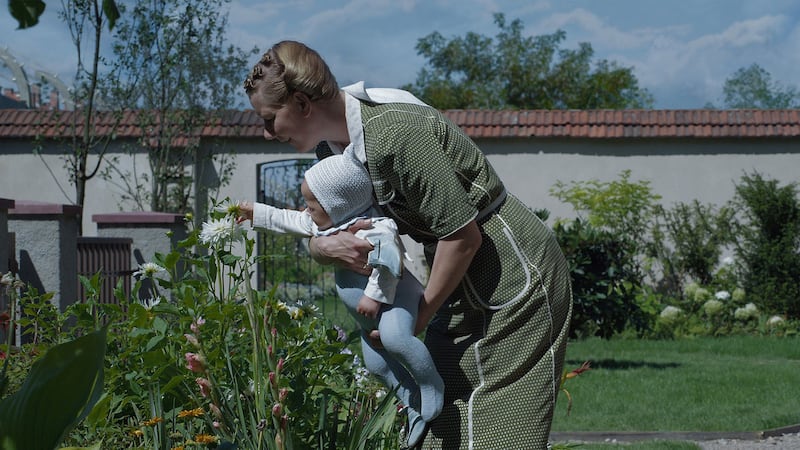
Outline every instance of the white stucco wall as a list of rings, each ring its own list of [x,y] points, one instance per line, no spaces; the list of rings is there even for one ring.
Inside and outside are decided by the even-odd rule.
[[[630,169],[632,180],[648,180],[665,205],[693,200],[720,205],[734,196],[734,185],[744,174],[756,171],[783,184],[800,181],[800,140],[652,140],[599,141],[595,140],[505,140],[478,141],[510,191],[531,207],[548,209],[553,217],[574,217],[571,206],[561,203],[548,192],[558,180],[565,182],[594,179],[605,181],[617,179],[621,171]],[[70,204],[74,196],[74,188],[69,184],[62,158],[55,149],[46,149],[41,157],[32,155],[31,144],[3,145],[0,167],[0,198]],[[257,165],[265,162],[314,156],[307,154],[298,154],[284,144],[259,140],[228,141],[228,147],[235,150],[236,169],[230,184],[220,190],[219,199],[227,197],[236,200],[252,200],[256,198]],[[83,220],[84,236],[97,236],[96,225],[92,222],[91,215],[133,209],[129,206],[120,207],[122,188],[97,177],[89,182]],[[143,153],[133,157],[117,152],[124,170],[150,171]]]

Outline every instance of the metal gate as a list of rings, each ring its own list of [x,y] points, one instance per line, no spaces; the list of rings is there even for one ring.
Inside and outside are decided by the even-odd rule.
[[[308,252],[308,240],[267,232],[257,235],[258,254],[265,257],[258,262],[258,284],[260,289],[275,289],[278,296],[283,300],[288,302],[309,301],[315,303],[324,316],[339,324],[352,320],[336,297],[332,268],[315,263]],[[263,163],[258,166],[258,201],[278,207],[302,210],[305,205],[299,189],[305,172],[317,159],[293,159]]]
[[[78,274],[90,278],[100,272],[101,284],[98,302],[120,304],[113,292],[120,281],[125,297],[129,298],[131,290],[131,254],[132,238],[78,237],[77,242],[77,269]],[[81,301],[85,301],[87,295],[86,288],[79,282],[78,291],[78,297]]]

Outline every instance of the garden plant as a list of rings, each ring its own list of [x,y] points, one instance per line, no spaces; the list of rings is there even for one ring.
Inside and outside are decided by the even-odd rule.
[[[50,302],[52,294],[26,287],[11,273],[4,275],[2,287],[11,306],[0,315],[3,367],[0,376],[0,443],[6,448],[137,448],[167,450],[197,447],[229,449],[396,449],[403,438],[402,406],[363,370],[357,354],[358,331],[335,315],[321,314],[314,298],[279,294],[277,284],[267,291],[252,288],[258,267],[275,263],[274,255],[257,255],[255,241],[235,222],[237,203],[217,204],[200,228],[187,216],[188,238],[138,267],[131,295],[117,285],[115,302],[100,302],[101,275],[80,278],[88,297],[60,313]],[[736,185],[736,196],[727,205],[680,204],[663,206],[648,184],[631,180],[630,171],[611,182],[590,181],[556,185],[552,194],[576,207],[577,219],[556,221],[553,228],[572,268],[575,308],[567,366],[578,369],[564,373],[564,383],[592,366],[590,373],[564,391],[556,413],[572,410],[570,418],[557,417],[554,428],[563,430],[601,422],[587,407],[594,404],[603,417],[634,421],[645,413],[670,414],[644,404],[630,418],[599,407],[606,393],[625,402],[627,390],[642,388],[655,403],[674,396],[675,384],[657,376],[680,372],[701,380],[712,380],[720,370],[750,376],[763,370],[735,357],[746,348],[753,355],[763,354],[766,347],[784,349],[779,359],[758,362],[783,366],[798,359],[793,353],[800,312],[800,206],[795,185],[781,186],[757,173],[744,175]],[[624,353],[626,346],[655,345],[654,361],[642,359],[649,383],[618,378],[641,367],[627,366],[601,350],[612,338]],[[702,355],[704,364],[694,365],[680,354],[704,351],[696,346],[711,349]],[[694,414],[699,427],[724,428],[719,421],[707,423],[701,410]],[[54,414],[42,415],[42,398],[59,405]],[[791,419],[784,415],[770,419],[769,427]],[[630,424],[609,421],[607,426],[628,429]],[[24,345],[12,346],[15,329]],[[548,212],[537,211],[544,221]]]

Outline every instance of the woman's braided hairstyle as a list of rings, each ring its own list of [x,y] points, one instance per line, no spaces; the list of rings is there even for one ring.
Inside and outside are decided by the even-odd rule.
[[[303,92],[311,101],[322,100],[329,100],[335,98],[339,90],[338,85],[328,66],[318,53],[300,42],[292,41],[281,41],[270,48],[261,58],[244,81],[244,89],[249,97],[259,95],[271,105],[280,106],[284,105],[293,92]]]

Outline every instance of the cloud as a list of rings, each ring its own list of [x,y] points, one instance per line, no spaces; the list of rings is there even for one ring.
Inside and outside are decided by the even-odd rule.
[[[702,50],[727,47],[738,48],[769,43],[774,37],[780,33],[788,19],[787,17],[779,15],[765,16],[755,19],[736,22],[720,33],[707,35],[695,40],[690,43],[690,47]]]
[[[351,0],[341,7],[324,10],[311,16],[302,23],[312,30],[323,30],[344,25],[368,20],[377,17],[384,17],[393,15],[398,12],[408,12],[414,9],[416,2],[412,0],[399,1],[391,0]],[[351,33],[355,31],[350,30]]]

